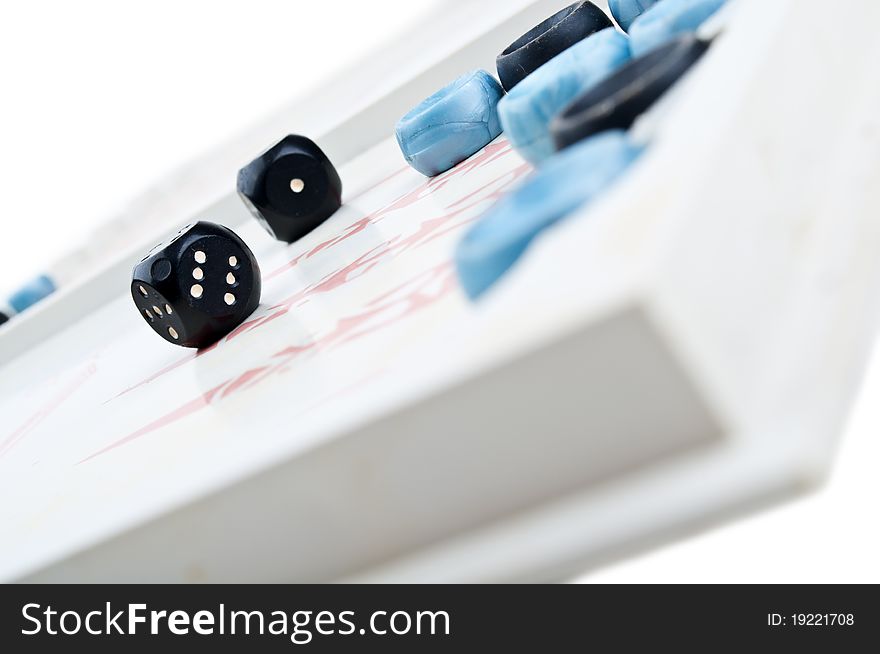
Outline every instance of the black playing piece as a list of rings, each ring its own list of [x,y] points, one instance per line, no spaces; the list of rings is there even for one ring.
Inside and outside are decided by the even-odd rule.
[[[500,81],[505,91],[509,91],[527,76],[545,63],[575,44],[596,32],[613,26],[612,21],[603,11],[591,2],[576,2],[548,18],[515,41],[496,58],[496,65]]]
[[[629,129],[638,117],[646,111],[698,61],[710,45],[689,34],[675,40],[631,61],[600,83],[571,102],[551,123],[551,131],[556,149],[560,150],[601,132],[611,129]]]
[[[4,313],[0,312],[0,325],[1,325],[8,321],[8,315],[7,317]]]
[[[332,163],[316,144],[306,137],[289,135],[239,171],[237,183],[238,193],[252,214],[274,238],[290,243],[306,235],[335,213],[341,205],[342,183]]]
[[[243,322],[258,306],[261,293],[261,279],[259,266],[251,250],[234,232],[222,226],[207,222],[198,222],[183,229],[170,241],[157,247],[134,268],[131,289],[133,299],[142,317],[164,339],[177,345],[200,348],[214,343]]]

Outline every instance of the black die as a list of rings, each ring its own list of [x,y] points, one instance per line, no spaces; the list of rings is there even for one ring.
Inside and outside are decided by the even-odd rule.
[[[334,214],[341,206],[342,182],[335,168],[320,148],[311,140],[303,136],[289,135],[239,171],[237,181],[238,193],[252,214],[274,238],[290,243],[306,235]]]
[[[164,339],[176,345],[199,348],[212,344],[241,324],[258,306],[261,293],[261,279],[259,266],[251,250],[234,232],[222,226],[207,222],[198,222],[183,229],[170,241],[158,246],[134,268],[131,289],[133,299],[142,317]]]

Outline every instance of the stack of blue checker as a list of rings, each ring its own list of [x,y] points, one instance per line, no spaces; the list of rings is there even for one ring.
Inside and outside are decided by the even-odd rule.
[[[463,238],[454,257],[462,287],[470,298],[480,298],[522,256],[531,242],[545,230],[576,211],[613,184],[637,158],[642,148],[633,143],[625,128],[591,135],[565,151],[557,152],[553,136],[554,120],[598,85],[613,87],[612,78],[631,78],[642,70],[636,60],[654,52],[680,35],[692,34],[724,4],[725,0],[609,0],[610,10],[622,32],[613,27],[604,28],[592,2],[578,2],[565,8],[514,42],[498,59],[500,78],[517,80],[507,93],[489,73],[475,70],[434,95],[400,120],[395,134],[406,159],[419,171],[430,176],[442,173],[482,149],[503,131],[515,149],[539,169],[517,190],[491,208]],[[525,70],[533,71],[522,78],[500,67],[512,58]],[[679,77],[693,61],[673,68]],[[664,90],[673,80],[658,86]]]

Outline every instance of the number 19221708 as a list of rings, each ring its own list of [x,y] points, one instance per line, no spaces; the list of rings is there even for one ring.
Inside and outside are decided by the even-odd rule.
[[[854,614],[850,613],[796,613],[785,615],[778,613],[769,613],[767,616],[767,625],[775,627],[789,626],[808,627],[813,626],[817,627],[846,626],[850,626],[854,625]]]

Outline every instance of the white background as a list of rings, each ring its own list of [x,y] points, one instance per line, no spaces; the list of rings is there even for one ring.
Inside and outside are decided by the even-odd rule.
[[[880,422],[880,352],[873,354],[869,373],[842,439],[839,453],[826,486],[810,496],[755,514],[700,535],[586,575],[579,581],[606,583],[880,583],[880,480],[876,471],[880,457],[880,441],[877,437]]]
[[[0,271],[0,294],[5,294],[47,267],[103,219],[114,215],[125,202],[192,158],[225,141],[399,33],[437,5],[435,0],[381,0],[377,2],[252,0],[248,2],[152,0],[148,3],[89,0],[74,2],[45,1],[0,4],[0,69],[2,77],[0,108],[0,174],[3,202]]]
[[[0,122],[0,171],[3,195],[0,267],[0,288],[9,291],[77,243],[83,233],[163,175],[209,147],[224,140],[402,31],[436,5],[432,0],[383,0],[371,2],[290,2],[259,0],[243,3],[155,0],[147,4],[83,0],[76,2],[5,3],[0,11],[0,60],[2,64],[2,115]],[[880,498],[878,428],[880,417],[880,359],[874,365],[848,429],[829,485],[817,494],[587,575],[586,581],[617,582],[880,582],[880,521],[874,499]]]

